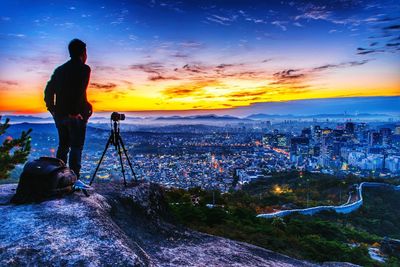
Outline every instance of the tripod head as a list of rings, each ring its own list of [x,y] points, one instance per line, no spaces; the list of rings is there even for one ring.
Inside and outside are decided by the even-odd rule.
[[[111,115],[110,119],[113,121],[116,121],[125,120],[125,114],[120,113],[116,112],[113,112]]]

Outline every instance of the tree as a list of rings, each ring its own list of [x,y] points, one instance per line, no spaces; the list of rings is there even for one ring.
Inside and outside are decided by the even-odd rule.
[[[10,171],[14,169],[17,164],[23,163],[26,161],[31,149],[31,139],[30,135],[31,129],[27,131],[23,131],[19,138],[6,137],[3,142],[0,146],[0,179],[7,179],[10,173]],[[9,118],[7,118],[3,124],[0,120],[0,137],[1,140],[6,131],[9,127]],[[1,121],[1,115],[0,118]]]

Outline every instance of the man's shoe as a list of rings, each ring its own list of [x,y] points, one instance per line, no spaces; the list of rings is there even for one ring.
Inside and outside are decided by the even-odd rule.
[[[73,188],[79,190],[85,189],[83,190],[89,190],[94,189],[91,186],[86,184],[80,180],[78,180],[74,183]]]
[[[89,195],[87,191],[87,190],[91,190],[94,189],[90,186],[86,184],[80,180],[78,180],[74,183],[73,187],[73,190],[76,191],[82,191],[85,195],[86,196],[88,197]]]

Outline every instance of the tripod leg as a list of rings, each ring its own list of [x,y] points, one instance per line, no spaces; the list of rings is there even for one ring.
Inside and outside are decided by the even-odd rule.
[[[121,147],[120,145],[119,138],[117,138],[117,144],[115,144],[115,146],[117,150],[119,156],[121,168],[124,181],[124,185],[126,186],[127,185],[125,176],[125,172],[122,159]]]
[[[137,177],[134,171],[130,160],[126,149],[123,142],[122,137],[121,138],[120,134],[118,138],[120,143],[122,147],[127,160],[130,168],[135,179],[135,181],[137,181]]]
[[[107,142],[104,150],[101,157],[99,162],[92,177],[90,182],[89,185],[92,185],[93,182],[97,172],[99,168],[105,154],[112,139],[112,135],[111,134]]]

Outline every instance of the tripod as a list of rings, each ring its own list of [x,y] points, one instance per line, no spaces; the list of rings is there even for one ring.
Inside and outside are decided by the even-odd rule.
[[[122,159],[122,155],[121,148],[124,153],[127,160],[130,168],[135,179],[137,182],[137,178],[132,166],[131,162],[129,158],[122,139],[120,135],[119,120],[116,120],[112,119],[113,123],[113,127],[112,127],[110,136],[106,144],[106,145],[99,162],[97,166],[89,184],[90,185],[93,183],[94,179],[103,159],[104,156],[111,142],[111,144],[113,144],[117,152],[118,152],[121,169],[125,186],[127,185],[125,175],[125,171]]]

